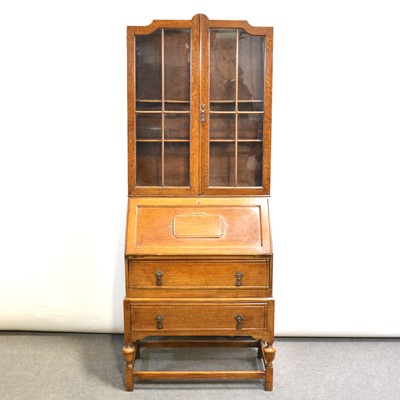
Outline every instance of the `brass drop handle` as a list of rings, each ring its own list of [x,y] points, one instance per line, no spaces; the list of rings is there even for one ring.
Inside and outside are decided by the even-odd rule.
[[[155,275],[157,279],[156,282],[156,286],[162,286],[163,283],[162,282],[163,272],[159,270],[158,270],[153,274]]]
[[[242,322],[244,321],[244,317],[239,314],[237,315],[233,318],[237,321],[236,328],[238,330],[242,329]]]
[[[206,113],[205,106],[206,108],[205,104],[201,104],[200,123],[201,121],[202,123],[206,121]]]
[[[236,276],[236,281],[235,286],[239,287],[240,285],[241,287],[241,279],[243,278],[244,274],[241,272],[239,271],[234,274],[235,278]]]
[[[164,317],[160,314],[155,317],[155,318],[157,322],[157,329],[163,329],[163,321]]]

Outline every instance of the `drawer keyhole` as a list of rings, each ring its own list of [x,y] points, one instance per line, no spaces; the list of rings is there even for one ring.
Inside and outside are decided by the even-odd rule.
[[[241,287],[241,279],[243,278],[244,274],[241,272],[239,271],[234,274],[235,278],[236,276],[236,281],[235,286],[239,287],[240,285]]]
[[[237,321],[236,328],[238,330],[242,329],[242,322],[244,321],[244,317],[239,314],[233,318]]]
[[[153,274],[155,275],[157,279],[156,280],[156,286],[162,286],[163,283],[162,282],[163,272],[159,270],[158,270]]]
[[[164,317],[160,314],[155,317],[155,318],[157,322],[157,329],[163,329],[163,321]]]

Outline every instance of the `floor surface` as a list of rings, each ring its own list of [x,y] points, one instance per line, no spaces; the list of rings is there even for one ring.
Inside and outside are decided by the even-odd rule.
[[[7,332],[0,332],[0,400],[50,400],[54,399],[93,400],[99,399],[172,400],[198,400],[202,399],[225,400],[276,400],[318,400],[396,400],[400,398],[400,339],[333,339],[277,338],[275,344],[277,351],[274,367],[274,392],[264,392],[262,380],[243,381],[157,382],[137,382],[133,392],[124,392],[124,365],[122,352],[123,342],[122,335]],[[135,369],[147,370],[224,369],[230,370],[258,369],[260,365],[254,348],[225,349],[206,348],[184,349],[155,349],[145,348],[136,364]]]

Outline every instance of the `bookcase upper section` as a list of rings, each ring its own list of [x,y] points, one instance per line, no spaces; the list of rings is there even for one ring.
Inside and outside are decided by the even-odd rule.
[[[272,48],[273,28],[252,27],[245,21],[213,21],[198,13],[192,20],[156,20],[146,27],[128,27],[128,137],[129,159],[129,196],[241,195],[269,195],[270,183],[271,106],[272,88]]]

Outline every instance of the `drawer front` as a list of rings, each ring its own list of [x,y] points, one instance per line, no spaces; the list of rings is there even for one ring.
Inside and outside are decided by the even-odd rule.
[[[269,288],[271,279],[269,259],[261,261],[190,261],[162,261],[158,262],[150,261],[128,261],[128,289],[141,288],[218,288],[222,287],[237,288]]]
[[[217,331],[221,334],[244,335],[250,331],[266,331],[268,324],[268,303],[230,304],[219,304],[199,303],[195,304],[187,303],[178,303],[176,304],[130,304],[131,328],[134,331],[157,335],[172,334],[177,333],[202,334],[210,332]]]

